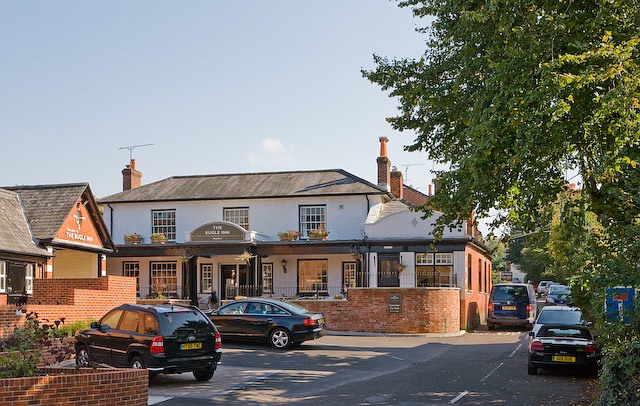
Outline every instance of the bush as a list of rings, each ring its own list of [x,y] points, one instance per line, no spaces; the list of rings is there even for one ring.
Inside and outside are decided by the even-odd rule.
[[[57,338],[74,337],[76,332],[80,330],[88,329],[90,327],[91,321],[77,321],[61,325],[56,328],[51,329],[51,336]]]

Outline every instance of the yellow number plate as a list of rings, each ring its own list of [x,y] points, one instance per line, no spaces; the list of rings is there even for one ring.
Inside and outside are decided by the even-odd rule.
[[[502,306],[502,310],[516,310],[516,306]]]
[[[553,361],[558,362],[565,362],[572,363],[576,362],[576,358],[573,356],[562,356],[554,355],[552,358]]]
[[[202,348],[202,342],[196,342],[194,343],[189,343],[181,344],[180,347],[181,350],[185,350],[200,349]]]

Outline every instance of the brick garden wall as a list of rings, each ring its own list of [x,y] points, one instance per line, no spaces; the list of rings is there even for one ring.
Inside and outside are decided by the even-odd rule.
[[[90,368],[74,369],[58,369],[50,368],[45,371],[50,375],[34,377],[5,379],[0,379],[0,404],[5,406],[42,405],[65,405],[74,406],[99,405],[146,406],[148,402],[148,371],[137,369],[123,369],[95,370]]]
[[[136,303],[136,283],[135,278],[119,276],[104,276],[106,277],[82,279],[77,278],[65,279],[34,279],[34,293],[29,297],[27,305],[0,305],[0,338],[8,335],[5,327],[24,324],[25,316],[21,314],[16,314],[16,310],[22,309],[27,313],[33,311],[38,313],[38,320],[47,319],[51,322],[64,316],[65,322],[97,320],[112,308],[124,303]]]
[[[350,288],[348,294],[348,300],[299,300],[294,302],[312,311],[323,313],[326,317],[328,330],[339,331],[412,334],[421,333],[456,333],[460,331],[460,292],[458,288]],[[401,294],[401,314],[389,313],[389,294]]]

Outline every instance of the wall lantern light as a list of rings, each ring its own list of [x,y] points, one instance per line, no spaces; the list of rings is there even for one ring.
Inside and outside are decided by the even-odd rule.
[[[284,273],[288,272],[287,271],[286,265],[287,263],[286,259],[282,259],[282,261],[281,262]]]

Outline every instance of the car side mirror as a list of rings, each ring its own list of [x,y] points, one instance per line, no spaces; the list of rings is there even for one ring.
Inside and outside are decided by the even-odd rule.
[[[99,327],[99,326],[98,322],[95,322],[95,321],[90,324],[90,328],[94,329],[98,329]]]
[[[531,337],[535,336],[534,335],[534,332],[533,331],[529,331],[528,335]]]
[[[589,321],[589,322],[586,323],[586,327],[593,327],[594,325],[594,323]]]

